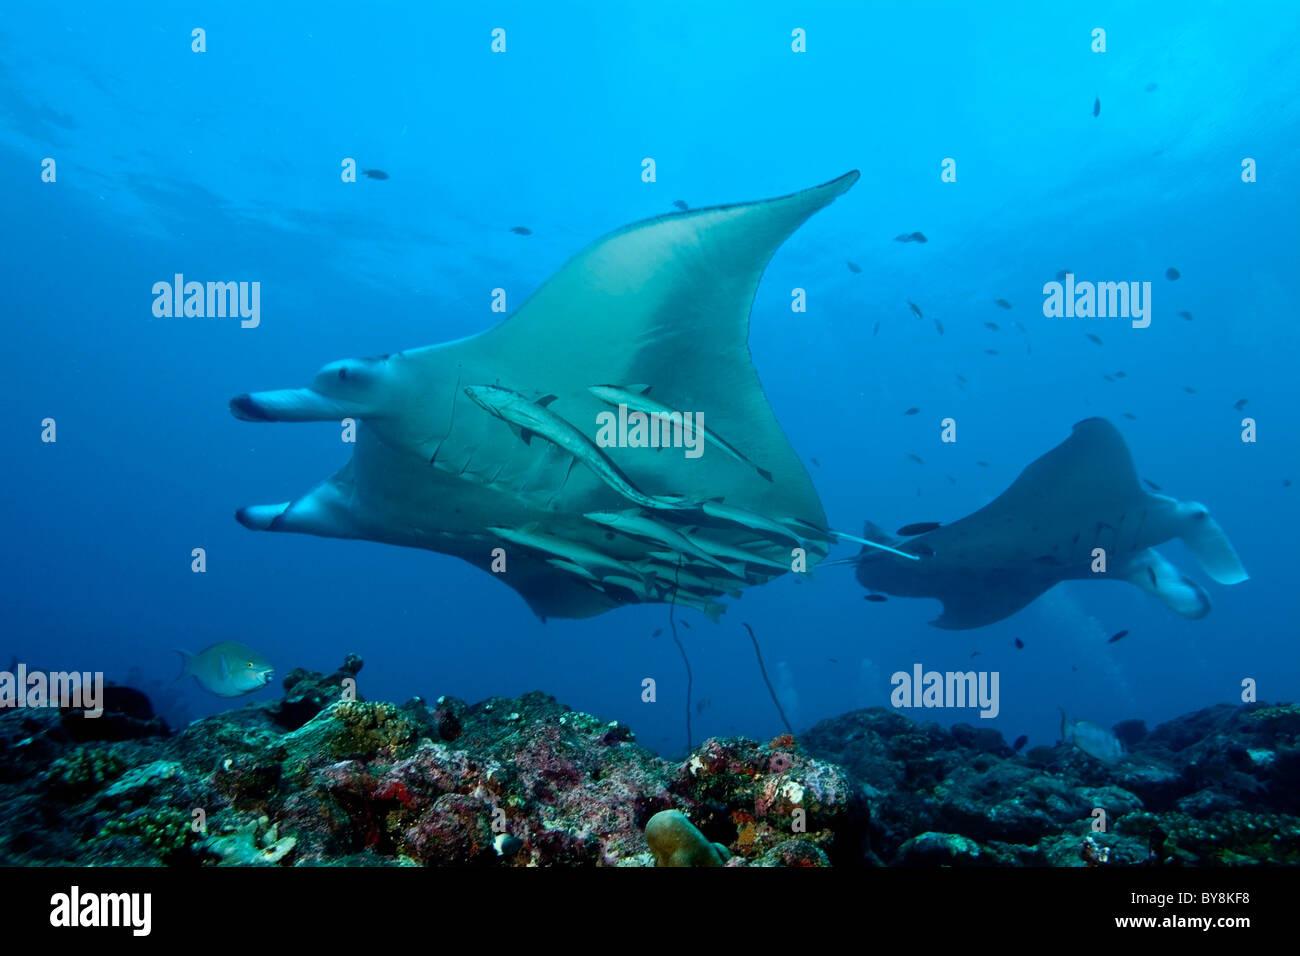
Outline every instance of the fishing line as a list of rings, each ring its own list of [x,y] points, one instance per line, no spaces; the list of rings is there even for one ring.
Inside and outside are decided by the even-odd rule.
[[[762,676],[783,723],[793,738],[794,732],[782,708],[779,700],[768,677],[761,654],[760,648],[753,631],[748,623],[742,621],[742,626],[747,630],[754,647]]]
[[[670,604],[669,619],[672,636],[682,656],[685,665],[687,676],[687,686],[685,706],[685,717],[687,737],[687,754],[693,749],[691,725],[691,702],[693,679],[690,664],[684,646],[678,638],[674,613],[682,558],[679,554],[679,560],[675,570],[673,595]]]

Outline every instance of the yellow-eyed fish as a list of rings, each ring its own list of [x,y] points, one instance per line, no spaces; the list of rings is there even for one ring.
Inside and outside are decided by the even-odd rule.
[[[274,670],[269,661],[258,652],[238,642],[221,642],[212,645],[197,654],[177,649],[182,658],[182,671],[177,679],[192,675],[203,689],[222,697],[236,697],[256,691],[267,685],[274,677]]]

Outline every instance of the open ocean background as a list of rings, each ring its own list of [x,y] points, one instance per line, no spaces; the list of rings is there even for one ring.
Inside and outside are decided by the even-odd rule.
[[[515,306],[591,239],[686,201],[693,207],[779,196],[860,168],[861,182],[796,232],[770,263],[753,310],[750,346],[773,410],[810,471],[834,528],[954,520],[984,505],[1085,416],[1106,416],[1121,428],[1142,474],[1174,496],[1207,504],[1253,577],[1235,588],[1213,585],[1178,541],[1160,549],[1212,594],[1211,616],[1187,622],[1128,585],[1067,583],[1005,622],[965,633],[932,629],[936,601],[867,602],[849,567],[746,590],[716,625],[694,611],[679,612],[694,674],[693,735],[773,736],[783,730],[740,622],[751,622],[795,729],[849,709],[886,702],[893,670],[998,670],[1002,713],[989,722],[968,711],[909,711],[915,717],[983,724],[1048,745],[1059,737],[1058,707],[1105,725],[1136,716],[1152,723],[1239,695],[1241,679],[1253,676],[1265,701],[1300,697],[1296,539],[1299,472],[1296,405],[1300,7],[1290,3],[1014,4],[496,4],[483,13],[444,3],[304,4],[133,2],[14,6],[0,20],[0,219],[4,224],[4,414],[0,418],[0,662],[170,682],[179,665],[172,649],[237,639],[264,652],[278,669],[267,700],[295,665],[330,672],[352,651],[366,659],[359,690],[368,698],[511,695],[540,688],[573,707],[631,724],[642,743],[670,755],[684,748],[685,675],[662,605],[629,607],[591,619],[538,621],[512,589],[453,557],[373,543],[247,532],[232,518],[237,506],[288,500],[332,472],[350,455],[334,424],[246,424],[230,416],[228,399],[246,391],[305,385],[325,362],[433,344],[494,326],[489,290],[506,287]],[[1156,312],[1148,330],[1121,320],[1044,319],[1041,286],[1067,267],[1081,279],[1151,281]],[[236,319],[154,319],[152,284],[180,272],[188,279],[261,282],[261,327],[241,330]],[[246,703],[205,696],[189,680],[172,688],[191,717]],[[341,183],[344,157],[391,178]],[[957,418],[959,443],[940,444],[938,420]],[[793,287],[808,289],[808,313],[790,313]],[[507,29],[508,53],[489,52],[492,28]],[[1258,443],[1239,441],[1243,416],[1258,421]],[[940,183],[942,158],[957,158],[958,182]],[[207,549],[207,574],[190,573],[193,547]],[[658,679],[658,703],[640,702],[645,676]],[[807,30],[808,53],[790,52],[792,28]],[[1092,28],[1107,29],[1108,52],[1090,52]],[[1259,182],[1241,183],[1242,158],[1257,160]],[[207,53],[190,52],[193,27],[207,29]],[[57,420],[57,444],[39,441],[45,417]],[[57,183],[41,182],[42,158],[57,160]],[[642,158],[656,159],[658,182],[641,182]],[[919,229],[927,244],[891,241]]]

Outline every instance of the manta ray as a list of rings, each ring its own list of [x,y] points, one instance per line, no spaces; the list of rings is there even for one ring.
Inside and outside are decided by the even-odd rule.
[[[818,495],[766,400],[747,347],[749,316],[760,277],[775,251],[798,226],[852,186],[860,176],[855,170],[825,184],[779,198],[672,213],[627,226],[594,242],[554,274],[517,311],[494,328],[462,340],[325,365],[308,387],[247,393],[230,400],[234,417],[250,422],[355,421],[353,456],[339,471],[289,502],[240,508],[235,518],[249,529],[378,541],[453,555],[494,574],[520,594],[538,617],[588,617],[631,602],[672,602],[718,615],[720,597],[826,557],[832,537]],[[693,414],[708,442],[696,458],[680,448],[598,444],[600,415],[622,415],[611,406],[610,396],[641,396],[642,407]]]
[[[1007,490],[981,509],[953,523],[901,542],[869,522],[864,536],[921,558],[913,563],[879,550],[866,549],[854,559],[857,579],[869,589],[898,596],[939,598],[944,612],[930,624],[945,629],[974,629],[1008,617],[1063,580],[1121,579],[1133,583],[1185,618],[1202,618],[1211,610],[1208,594],[1154,549],[1175,536],[1182,539],[1211,578],[1221,584],[1236,584],[1249,578],[1228,538],[1203,505],[1145,491],[1140,485],[1131,455],[1119,431],[1105,419],[1091,417],[1074,425],[1071,437],[1030,464]]]

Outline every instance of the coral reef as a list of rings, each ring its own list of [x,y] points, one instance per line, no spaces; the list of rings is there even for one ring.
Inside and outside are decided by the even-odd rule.
[[[1064,744],[1015,753],[995,731],[959,724],[948,730],[879,708],[840,715],[795,738],[786,733],[765,744],[740,737],[708,738],[681,762],[667,761],[639,745],[630,727],[572,710],[540,692],[467,704],[459,700],[366,701],[354,693],[361,660],[350,656],[333,675],[293,670],[278,701],[244,706],[170,732],[137,691],[115,694],[116,722],[99,727],[50,709],[0,712],[0,864],[182,865],[719,866],[1150,866],[1300,863],[1300,708],[1284,704],[1210,707],[1150,729],[1138,720],[1117,725],[1131,756],[1109,767]]]
[[[1114,729],[1129,747],[1129,758],[1110,767],[1069,746],[1037,747],[1015,755],[997,733],[957,723],[948,732],[933,723],[918,723],[884,708],[855,711],[820,723],[799,738],[809,754],[843,767],[865,790],[871,812],[869,856],[894,865],[1143,865],[1231,865],[1300,862],[1300,706],[1255,704],[1219,705],[1179,717],[1148,732],[1142,721],[1124,721]]]

